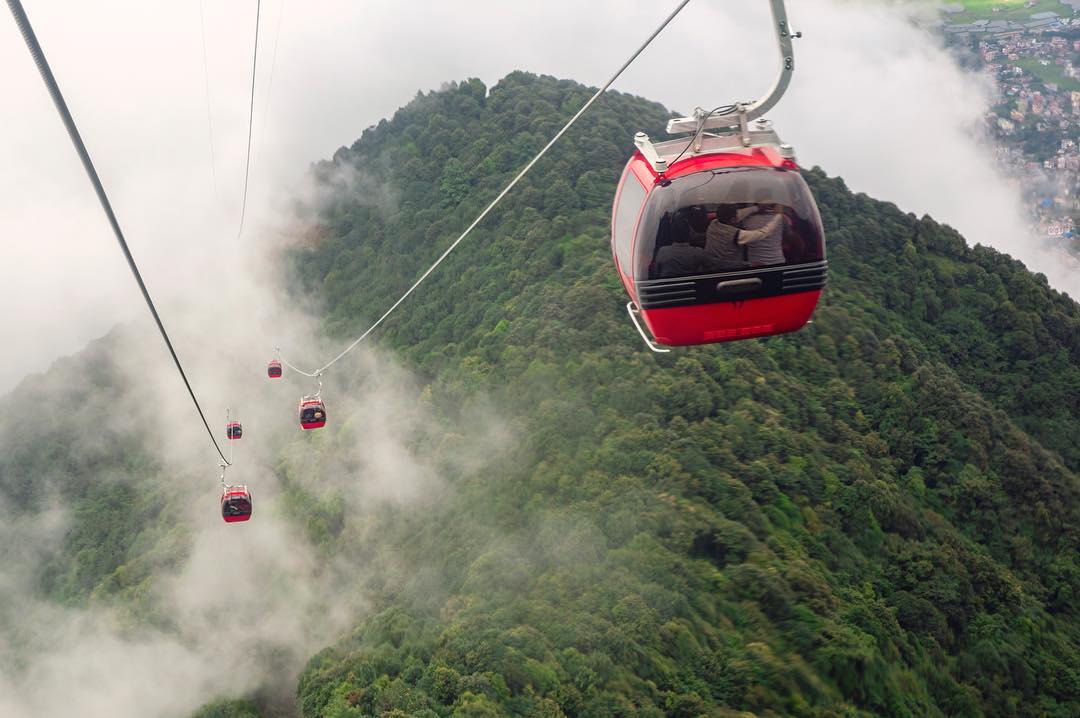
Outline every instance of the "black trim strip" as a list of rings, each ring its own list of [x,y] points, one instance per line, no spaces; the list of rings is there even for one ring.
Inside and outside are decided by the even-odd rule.
[[[801,275],[814,275],[818,274],[822,271],[821,267],[814,266],[814,267],[787,270],[785,273],[785,277],[789,277]]]
[[[824,287],[826,283],[826,277],[822,277],[814,280],[807,280],[795,282],[785,283],[784,282],[783,289],[787,291],[793,291],[797,290],[802,291]]]
[[[827,280],[827,260],[812,263],[789,266],[770,267],[689,277],[636,281],[637,303],[641,309],[664,308],[724,302],[741,301],[816,290],[823,288]]]

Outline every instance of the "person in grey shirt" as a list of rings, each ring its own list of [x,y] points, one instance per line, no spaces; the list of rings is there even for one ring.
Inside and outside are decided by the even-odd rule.
[[[747,259],[751,266],[768,266],[786,263],[782,247],[783,227],[783,207],[778,204],[757,204],[755,213],[746,217],[741,224],[741,230],[737,240],[738,244],[747,247]]]
[[[690,244],[690,225],[684,217],[676,217],[671,224],[671,234],[673,243],[659,249],[655,260],[657,276],[661,278],[688,276],[702,273],[705,267],[706,253],[705,249]]]

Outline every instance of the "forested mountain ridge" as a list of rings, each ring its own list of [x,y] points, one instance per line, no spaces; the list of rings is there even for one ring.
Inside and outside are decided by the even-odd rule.
[[[607,243],[611,195],[635,130],[657,133],[669,114],[659,106],[620,94],[607,96],[387,326],[382,338],[430,378],[431,399],[451,418],[480,390],[519,423],[523,444],[493,472],[466,478],[432,515],[388,517],[388,532],[416,566],[438,567],[439,590],[399,580],[386,585],[383,609],[341,644],[314,658],[299,685],[304,715],[710,715],[1073,715],[1080,707],[1077,536],[1080,315],[1077,304],[993,249],[969,248],[953,230],[850,191],[818,170],[805,173],[821,207],[829,241],[830,283],[813,325],[793,336],[650,355],[627,322]],[[574,83],[514,73],[489,91],[475,80],[418,99],[315,170],[331,185],[350,167],[379,192],[341,193],[319,215],[313,243],[296,254],[306,287],[324,297],[331,329],[345,336],[362,327],[438,253],[589,92]]]
[[[1045,277],[1028,272],[1021,263],[984,246],[967,247],[961,235],[926,218],[918,220],[860,195],[851,195],[841,181],[818,183],[823,174],[807,174],[816,193],[825,192],[831,201],[820,202],[823,218],[830,223],[829,250],[833,271],[847,271],[845,288],[858,288],[869,300],[862,309],[882,313],[891,309],[892,330],[922,339],[966,381],[1029,428],[1045,445],[1059,451],[1073,470],[1080,466],[1080,446],[1072,439],[1080,428],[1080,334],[1076,301],[1047,287]],[[326,185],[341,184],[342,168],[358,171],[363,180],[354,196],[344,191],[319,218],[320,251],[302,255],[302,276],[316,280],[333,316],[333,327],[364,324],[365,313],[343,311],[381,300],[384,283],[400,283],[429,262],[417,249],[415,231],[426,240],[455,236],[561,124],[563,111],[588,98],[588,90],[569,82],[545,96],[513,74],[483,98],[484,86],[473,80],[450,92],[423,96],[367,132],[358,142],[315,169]],[[604,97],[595,114],[575,127],[505,201],[490,226],[478,228],[489,252],[504,256],[530,237],[515,237],[511,230],[549,216],[554,233],[585,227],[607,227],[614,185],[628,154],[627,128],[640,128],[657,137],[670,114],[657,104],[613,93]],[[466,338],[473,332],[457,311],[432,318],[414,311],[391,327],[391,339],[401,335],[407,352],[427,354],[458,332]],[[465,258],[454,269],[433,279],[454,296],[439,298],[461,304],[470,287],[480,287]],[[561,262],[568,237],[528,250],[545,252],[551,268],[534,261],[528,268],[545,276]],[[515,265],[516,273],[491,286],[499,300],[510,300],[526,280],[524,265]],[[468,320],[479,316],[479,309],[464,302]],[[850,252],[874,261],[849,263]],[[491,312],[494,323],[511,317]],[[378,267],[370,276],[359,269]]]
[[[279,501],[326,558],[368,553],[376,558],[355,589],[369,594],[367,619],[309,662],[296,689],[304,718],[377,715],[476,716],[1074,716],[1080,712],[1079,558],[1080,307],[1008,257],[982,247],[969,248],[953,230],[851,191],[816,168],[805,173],[825,221],[831,277],[813,324],[790,336],[650,354],[628,322],[607,244],[612,193],[636,130],[659,135],[669,112],[655,103],[616,93],[606,96],[380,331],[375,339],[419,375],[422,401],[447,427],[441,442],[418,436],[413,450],[430,456],[472,442],[472,417],[490,411],[506,422],[515,440],[472,469],[450,468],[446,488],[429,502],[356,513],[297,457],[332,453],[345,416],[335,414],[319,440],[282,448],[277,470],[286,488]],[[355,337],[397,297],[591,93],[576,83],[514,72],[489,90],[475,79],[422,96],[313,169],[325,192],[307,214],[312,228],[291,253],[298,291],[321,300],[328,334]],[[42,501],[41,475],[71,474],[72,528],[41,574],[41,592],[60,602],[107,600],[133,606],[141,621],[160,621],[142,587],[184,554],[187,527],[173,525],[168,486],[133,436],[106,425],[105,441],[86,451],[67,440],[83,425],[116,410],[109,393],[121,380],[94,349],[49,373],[79,375],[78,388],[37,397],[81,410],[30,424],[1,411],[0,481],[4,501],[23,508]],[[219,703],[199,713],[206,718],[255,715],[249,703]],[[130,473],[140,490],[105,478]],[[8,400],[23,403],[36,395],[25,386]]]

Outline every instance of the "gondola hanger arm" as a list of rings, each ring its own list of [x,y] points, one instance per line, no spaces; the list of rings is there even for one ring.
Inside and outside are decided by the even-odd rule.
[[[713,129],[736,127],[745,128],[747,123],[762,116],[777,104],[788,88],[794,69],[793,38],[802,37],[802,32],[792,33],[786,11],[784,0],[769,0],[773,23],[773,28],[777,41],[781,64],[779,72],[770,90],[757,101],[737,103],[735,111],[726,114],[706,116],[704,110],[698,110],[694,116],[674,119],[668,121],[667,132],[673,134]]]

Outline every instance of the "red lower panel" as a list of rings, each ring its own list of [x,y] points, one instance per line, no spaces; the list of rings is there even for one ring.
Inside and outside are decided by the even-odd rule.
[[[224,521],[228,523],[248,521],[252,517],[249,513],[248,515],[228,516],[223,517]]]
[[[313,422],[301,423],[302,428],[305,430],[309,430],[324,427],[327,421],[323,420],[321,421]]]
[[[649,309],[641,312],[646,323],[659,345],[680,346],[721,342],[767,336],[795,331],[804,326],[816,307],[821,291],[819,290],[742,301],[704,304],[681,307]]]

